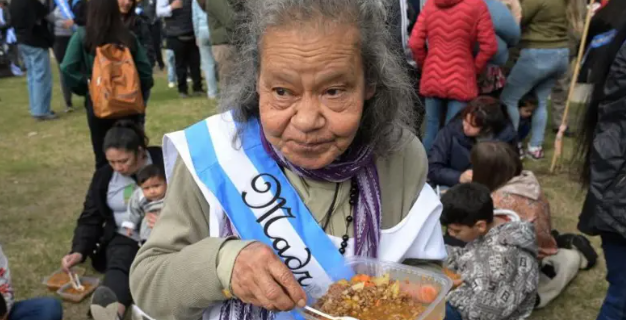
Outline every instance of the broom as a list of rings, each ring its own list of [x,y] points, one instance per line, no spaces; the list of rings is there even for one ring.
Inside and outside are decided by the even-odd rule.
[[[565,109],[563,115],[561,124],[554,143],[554,153],[550,169],[550,173],[554,173],[558,161],[562,155],[563,147],[563,137],[567,127],[567,119],[578,78],[580,70],[580,67],[584,53],[590,24],[593,13],[592,7],[594,3],[594,0],[589,0],[582,37],[574,69],[574,71],[569,88]]]

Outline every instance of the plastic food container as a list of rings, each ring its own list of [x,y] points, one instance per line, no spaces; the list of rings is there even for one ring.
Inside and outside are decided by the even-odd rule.
[[[432,303],[425,305],[426,309],[416,320],[443,320],[445,316],[445,297],[452,286],[452,281],[445,274],[424,269],[391,262],[380,261],[364,258],[351,258],[347,259],[346,266],[356,274],[363,274],[375,277],[380,277],[389,274],[390,280],[404,282],[408,281],[412,285],[420,286],[427,285],[435,287],[438,293]],[[327,292],[328,286],[321,290],[322,294],[315,296],[308,291],[308,306],[314,306],[315,302]],[[330,276],[337,280],[345,278],[345,270],[329,271]],[[320,319],[300,310],[298,312],[305,318],[309,320],[317,320]]]
[[[76,292],[71,283],[66,284],[57,291],[57,294],[61,296],[62,299],[70,302],[79,303],[92,293],[100,284],[100,279],[92,277],[80,277],[81,285],[85,286],[85,291]]]
[[[43,285],[47,286],[50,291],[56,291],[66,284],[70,283],[69,275],[62,270],[63,269],[59,269],[43,279],[42,282]],[[86,269],[82,267],[76,267],[71,268],[72,272],[76,274],[80,277],[86,273]]]

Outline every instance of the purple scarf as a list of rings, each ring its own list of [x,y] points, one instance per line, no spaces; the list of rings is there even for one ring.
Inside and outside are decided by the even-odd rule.
[[[302,177],[315,180],[336,183],[344,182],[351,179],[355,179],[359,193],[358,201],[353,208],[355,247],[354,255],[376,258],[380,236],[381,208],[381,192],[378,174],[375,164],[372,149],[368,147],[361,147],[344,154],[341,158],[322,169],[310,170],[298,167],[292,164],[267,141],[261,129],[260,135],[264,149],[281,167],[286,168]],[[240,319],[245,320],[265,320],[274,318],[275,314],[264,309],[245,304],[238,300],[231,299],[222,306],[220,320]],[[226,237],[235,235],[234,228],[228,220],[220,231],[220,237]]]

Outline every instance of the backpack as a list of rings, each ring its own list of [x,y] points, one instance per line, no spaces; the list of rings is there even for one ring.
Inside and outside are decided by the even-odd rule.
[[[107,44],[97,48],[92,73],[92,77],[89,83],[89,91],[93,106],[94,115],[99,118],[108,119],[114,119],[132,115],[141,114],[145,114],[145,106],[141,88],[140,79],[130,50],[126,47],[114,44]]]

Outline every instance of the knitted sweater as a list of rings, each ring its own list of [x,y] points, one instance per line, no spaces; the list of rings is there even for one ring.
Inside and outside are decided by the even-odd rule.
[[[464,101],[468,101],[478,96],[477,75],[481,73],[486,64],[497,51],[498,47],[493,25],[487,6],[483,0],[431,0],[426,3],[419,17],[410,39],[409,45],[418,64],[423,69],[420,87],[423,96]],[[476,42],[480,45],[478,54],[474,57],[473,49]],[[428,42],[428,51],[426,51],[426,42]]]

